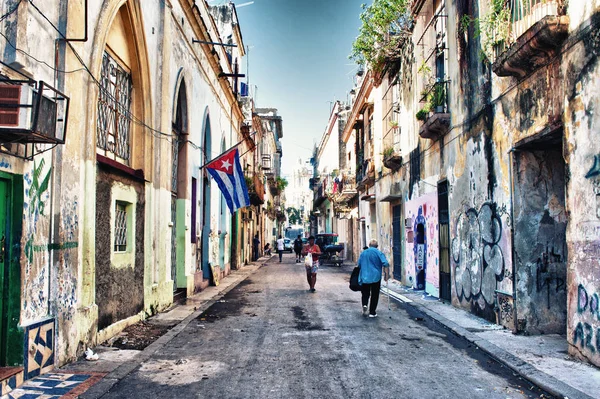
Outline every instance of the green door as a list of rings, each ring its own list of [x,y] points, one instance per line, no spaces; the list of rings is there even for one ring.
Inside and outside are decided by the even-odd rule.
[[[7,332],[8,322],[7,317],[8,293],[7,286],[8,280],[7,276],[8,266],[7,236],[9,231],[8,227],[9,217],[8,219],[9,205],[9,182],[0,178],[0,366],[7,366]]]
[[[19,224],[12,224],[11,220],[21,220],[22,212],[15,212],[15,201],[22,205],[19,188],[23,188],[21,184],[13,185],[15,180],[11,180],[0,177],[0,367],[23,365],[23,334],[18,325],[20,305],[20,273],[18,261],[15,259],[18,249],[13,247],[20,237],[20,231]]]

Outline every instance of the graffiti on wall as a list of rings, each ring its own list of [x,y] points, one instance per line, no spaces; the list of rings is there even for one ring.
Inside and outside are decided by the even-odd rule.
[[[0,157],[0,168],[9,169],[11,169],[11,165],[10,164],[6,158],[2,157],[1,159]]]
[[[551,297],[557,293],[565,291],[566,286],[564,277],[564,273],[559,271],[564,269],[563,257],[553,248],[547,248],[537,260],[536,265],[536,285],[537,291],[541,293],[545,290],[546,294],[546,299],[547,309],[551,309]]]
[[[35,245],[36,242],[48,242],[47,236],[49,229],[49,221],[46,212],[46,206],[50,197],[49,188],[51,172],[51,168],[45,169],[45,161],[43,157],[39,163],[34,162],[32,172],[24,175],[25,192],[24,203],[24,242],[23,249],[25,257],[25,274],[27,278],[24,282],[25,289],[28,294],[23,302],[23,319],[36,319],[47,314],[48,288],[47,279],[48,275],[47,270],[47,251],[48,245]]]
[[[422,196],[414,200],[405,203],[405,213],[406,217],[412,219],[412,230],[407,232],[406,256],[408,281],[412,282],[414,288],[420,290],[426,289],[428,293],[435,296],[439,296],[439,257],[438,232],[438,214],[437,193],[431,193]]]
[[[456,222],[456,234],[452,241],[452,256],[454,263],[454,282],[457,295],[460,301],[478,301],[481,307],[494,304],[494,297],[497,283],[506,277],[504,254],[500,245],[503,225],[501,215],[507,210],[503,209],[499,210],[496,203],[486,202],[477,210],[473,208],[468,209],[459,215]],[[479,300],[483,298],[484,304]]]
[[[600,352],[600,320],[600,302],[598,293],[589,293],[581,283],[578,287],[577,304],[577,312],[580,317],[584,317],[590,322],[583,321],[579,321],[573,333],[573,344],[592,353]]]

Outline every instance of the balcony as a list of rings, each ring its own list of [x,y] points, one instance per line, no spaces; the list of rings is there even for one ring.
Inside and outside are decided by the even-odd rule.
[[[322,183],[319,183],[314,193],[313,202],[313,209],[318,207],[319,206],[327,199],[324,188]]]
[[[352,198],[357,194],[356,185],[356,178],[355,174],[348,172],[343,172],[336,187],[334,194],[336,198],[336,202],[340,203],[344,203]]]
[[[557,55],[562,43],[568,36],[569,17],[564,15],[564,5],[562,0],[508,0],[505,6],[509,8],[510,22],[510,44],[499,42],[495,51],[499,54],[491,67],[497,76],[512,76],[522,79],[541,67],[547,64]]]
[[[425,103],[422,109],[416,115],[417,119],[423,122],[419,132],[420,137],[427,139],[431,139],[435,141],[447,133],[450,127],[450,114],[448,108],[448,80],[435,83],[424,91],[421,101]]]
[[[265,174],[271,174],[273,173],[272,164],[272,159],[270,155],[262,155],[261,161],[261,165],[262,169]]]

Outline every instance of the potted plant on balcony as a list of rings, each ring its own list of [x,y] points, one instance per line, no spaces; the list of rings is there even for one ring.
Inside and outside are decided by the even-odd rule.
[[[443,83],[439,83],[434,87],[431,103],[431,107],[435,113],[443,113],[445,108],[446,100],[446,91]]]
[[[399,168],[402,164],[402,158],[395,150],[393,146],[386,146],[383,151],[383,165],[390,169],[395,169]]]
[[[417,121],[418,120],[423,122],[427,120],[430,112],[431,112],[431,104],[429,101],[424,104],[423,108],[419,110],[416,114]]]
[[[397,121],[396,120],[392,120],[391,122],[390,120],[390,126],[393,130],[397,130],[399,127],[399,125]]]

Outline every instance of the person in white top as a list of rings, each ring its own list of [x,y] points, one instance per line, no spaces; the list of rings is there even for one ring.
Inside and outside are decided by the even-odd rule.
[[[279,261],[281,264],[282,260],[282,257],[284,249],[284,240],[281,235],[280,235],[277,241],[277,249],[279,256]]]

